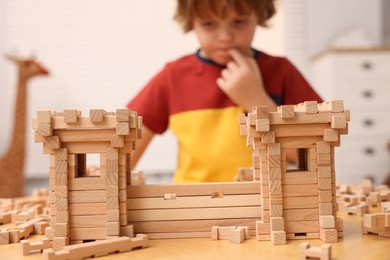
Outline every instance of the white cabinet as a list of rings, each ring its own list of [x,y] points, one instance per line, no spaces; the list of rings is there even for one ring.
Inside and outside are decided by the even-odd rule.
[[[341,137],[341,147],[336,148],[336,167],[337,181],[341,183],[360,183],[363,178],[371,176],[375,179],[376,183],[381,183],[390,172],[390,155],[387,149],[387,144],[390,140],[390,48],[379,48],[375,49],[353,50],[336,49],[327,51],[313,59],[313,85],[324,100],[339,99],[344,99],[344,107],[351,110],[351,121],[349,125],[349,134]]]

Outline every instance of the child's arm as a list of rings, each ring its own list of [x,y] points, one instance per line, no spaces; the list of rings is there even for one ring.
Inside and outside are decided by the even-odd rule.
[[[155,133],[144,125],[142,127],[142,137],[141,139],[137,141],[135,151],[132,151],[131,156],[130,164],[131,170],[133,170],[138,162],[140,158],[149,144],[150,142],[153,138],[155,134]]]
[[[276,111],[276,105],[269,95],[267,93],[264,86],[260,70],[256,62],[253,58],[243,56],[238,50],[232,49],[230,53],[234,61],[228,62],[226,69],[222,70],[221,76],[217,81],[218,86],[236,103],[244,108],[245,111],[252,111],[252,106],[264,105],[268,106],[271,111]]]

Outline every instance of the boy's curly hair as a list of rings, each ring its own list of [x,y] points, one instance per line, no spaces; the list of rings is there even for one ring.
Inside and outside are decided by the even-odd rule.
[[[267,26],[266,22],[276,13],[274,1],[276,0],[178,0],[176,12],[173,18],[182,25],[184,32],[188,32],[192,30],[193,26],[192,22],[194,18],[222,17],[222,18],[226,16],[228,10],[233,9],[239,14],[247,14],[254,11],[258,21],[258,25],[266,27]]]

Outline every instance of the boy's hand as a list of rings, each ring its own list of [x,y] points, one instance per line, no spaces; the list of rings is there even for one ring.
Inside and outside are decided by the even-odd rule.
[[[267,98],[268,96],[265,91],[261,73],[255,60],[251,57],[244,57],[238,50],[232,49],[230,53],[232,57],[233,61],[228,62],[226,68],[222,70],[221,77],[217,79],[217,85],[237,104],[243,107],[245,110],[250,111],[253,105],[259,105],[259,101],[264,98],[264,94]]]

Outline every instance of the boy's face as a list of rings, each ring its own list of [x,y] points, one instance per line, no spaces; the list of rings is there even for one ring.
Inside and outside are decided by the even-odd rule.
[[[246,56],[250,56],[252,54],[251,45],[257,23],[257,18],[253,12],[247,15],[240,15],[233,11],[230,11],[224,19],[216,17],[201,19],[203,18],[194,18],[193,23],[194,30],[200,43],[201,49],[201,55],[206,57],[221,65],[226,65],[232,59],[229,53],[229,49],[236,49]]]

